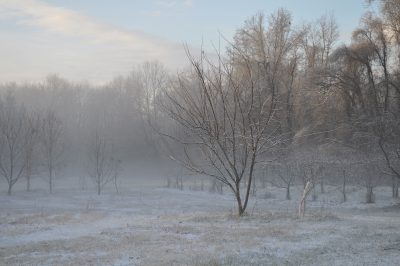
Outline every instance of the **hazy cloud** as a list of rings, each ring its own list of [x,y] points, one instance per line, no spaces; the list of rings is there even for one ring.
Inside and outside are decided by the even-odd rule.
[[[184,2],[183,0],[183,5],[187,7],[192,7],[193,5],[193,0],[185,0]]]
[[[93,62],[93,71],[97,71],[97,75],[100,79],[108,75],[97,69],[99,59],[103,58],[106,62],[108,73],[123,72],[128,70],[135,64],[147,60],[157,59],[172,67],[180,66],[185,59],[182,46],[147,34],[143,32],[123,29],[97,21],[89,17],[69,9],[52,6],[38,0],[2,0],[0,4],[0,18],[12,21],[17,25],[30,29],[38,29],[41,37],[37,39],[34,35],[30,36],[36,40],[36,45],[26,46],[24,54],[32,60],[36,59],[35,53],[39,49],[42,57],[58,57],[58,64],[50,66],[47,72],[54,72],[54,68],[60,68],[63,72],[65,68],[65,62],[69,62],[69,71],[66,71],[66,75],[73,76],[72,71],[80,73],[81,61],[89,65]],[[11,47],[21,41],[28,41],[25,33],[9,32],[0,35],[0,41],[7,43],[2,47]],[[73,53],[57,52],[57,45],[61,49],[68,49],[64,42],[70,42],[74,50]],[[8,71],[4,60],[0,69]],[[42,46],[50,49],[48,54],[43,52]],[[52,61],[45,58],[38,58],[35,60]],[[10,54],[4,49],[1,53]],[[74,57],[74,63],[69,59]],[[12,61],[12,54],[8,59]],[[12,77],[16,74],[9,73]],[[42,64],[41,69],[46,68]],[[56,36],[60,38],[58,42]],[[16,57],[22,56],[15,54]],[[161,13],[152,13],[156,15]]]

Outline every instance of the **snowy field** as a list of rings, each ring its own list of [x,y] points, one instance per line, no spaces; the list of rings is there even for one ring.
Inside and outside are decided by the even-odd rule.
[[[251,198],[246,217],[238,218],[232,196],[226,189],[223,195],[197,190],[190,190],[186,185],[183,191],[165,187],[166,180],[154,179],[150,181],[121,182],[119,195],[110,187],[99,197],[92,188],[82,191],[78,185],[65,189],[56,188],[54,195],[49,195],[45,190],[36,188],[31,192],[23,192],[23,184],[17,186],[12,196],[6,196],[5,184],[1,182],[0,207],[0,265],[400,265],[400,202],[392,199],[389,187],[376,187],[376,204],[365,204],[364,189],[360,187],[349,187],[347,203],[341,203],[341,195],[337,188],[328,185],[324,194],[319,194],[317,200],[307,202],[307,215],[303,220],[296,219],[296,210],[300,193],[300,187],[293,189],[291,201],[284,200],[286,191],[275,188],[258,189],[256,196]]]

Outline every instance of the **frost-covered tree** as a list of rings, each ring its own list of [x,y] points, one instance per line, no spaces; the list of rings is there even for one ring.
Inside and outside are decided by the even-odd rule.
[[[247,207],[257,160],[262,153],[266,153],[280,142],[281,136],[277,130],[276,115],[276,97],[264,85],[263,80],[267,66],[263,64],[254,65],[252,61],[244,54],[240,53],[242,57],[240,69],[220,57],[216,63],[209,62],[204,53],[197,60],[189,54],[192,70],[191,76],[181,75],[174,86],[165,93],[166,100],[164,104],[164,110],[180,129],[180,135],[169,135],[169,138],[174,140],[183,145],[183,157],[171,157],[190,170],[199,174],[211,176],[226,185],[233,193],[237,202],[238,214],[243,215]]]

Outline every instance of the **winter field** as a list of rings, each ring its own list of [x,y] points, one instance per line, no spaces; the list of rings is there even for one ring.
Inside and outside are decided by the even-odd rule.
[[[183,190],[166,187],[166,179],[154,179],[143,180],[121,180],[119,195],[111,186],[99,197],[93,188],[82,185],[68,186],[60,184],[53,195],[49,195],[45,190],[33,187],[33,191],[25,192],[21,183],[12,196],[7,196],[2,181],[0,223],[0,265],[7,265],[400,265],[400,202],[391,198],[390,187],[376,187],[376,204],[365,204],[365,190],[361,187],[348,187],[348,202],[342,204],[342,196],[336,187],[327,186],[325,194],[318,194],[317,201],[307,200],[307,215],[303,220],[295,217],[301,186],[293,188],[291,200],[285,200],[285,190],[271,187],[259,188],[251,200],[247,217],[237,218],[232,195],[225,189],[223,194],[209,193],[207,185],[202,192],[198,184],[185,180]]]

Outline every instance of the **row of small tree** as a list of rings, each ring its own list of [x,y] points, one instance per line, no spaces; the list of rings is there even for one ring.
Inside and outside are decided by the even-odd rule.
[[[9,91],[0,98],[0,174],[6,181],[8,186],[7,193],[11,195],[13,186],[22,178],[26,178],[26,191],[30,191],[31,187],[31,179],[34,174],[39,173],[46,176],[49,192],[53,193],[54,181],[57,172],[63,164],[64,138],[63,134],[65,129],[56,111],[52,109],[38,110],[30,110],[26,108],[22,104],[18,104],[12,92]],[[87,167],[89,175],[96,186],[99,195],[103,187],[108,183],[113,182],[118,192],[117,179],[120,167],[120,161],[115,158],[113,148],[110,142],[100,128],[90,138],[87,148],[88,163]]]
[[[363,156],[359,156],[353,160],[349,161],[336,160],[328,161],[324,158],[320,160],[305,162],[283,160],[278,163],[271,163],[264,166],[264,175],[260,175],[261,183],[265,189],[266,184],[279,188],[285,189],[286,193],[286,200],[292,200],[291,187],[298,185],[302,185],[304,189],[309,181],[311,183],[312,191],[312,198],[315,200],[317,196],[317,190],[322,194],[326,192],[326,184],[342,195],[342,202],[347,202],[347,192],[350,186],[365,187],[366,203],[375,203],[374,188],[378,186],[388,185],[392,187],[391,196],[394,198],[398,198],[400,180],[396,179],[392,179],[390,175],[385,174],[385,161],[381,158],[367,158],[361,159]]]
[[[11,92],[10,92],[0,99],[0,175],[4,177],[8,185],[8,194],[10,195],[13,187],[20,178],[26,177],[26,190],[29,191],[31,186],[31,178],[39,159],[47,174],[50,194],[52,192],[55,173],[59,163],[63,148],[61,140],[63,129],[62,125],[56,114],[53,110],[46,110],[42,112],[32,112],[17,103]],[[42,155],[39,158],[38,154]]]

